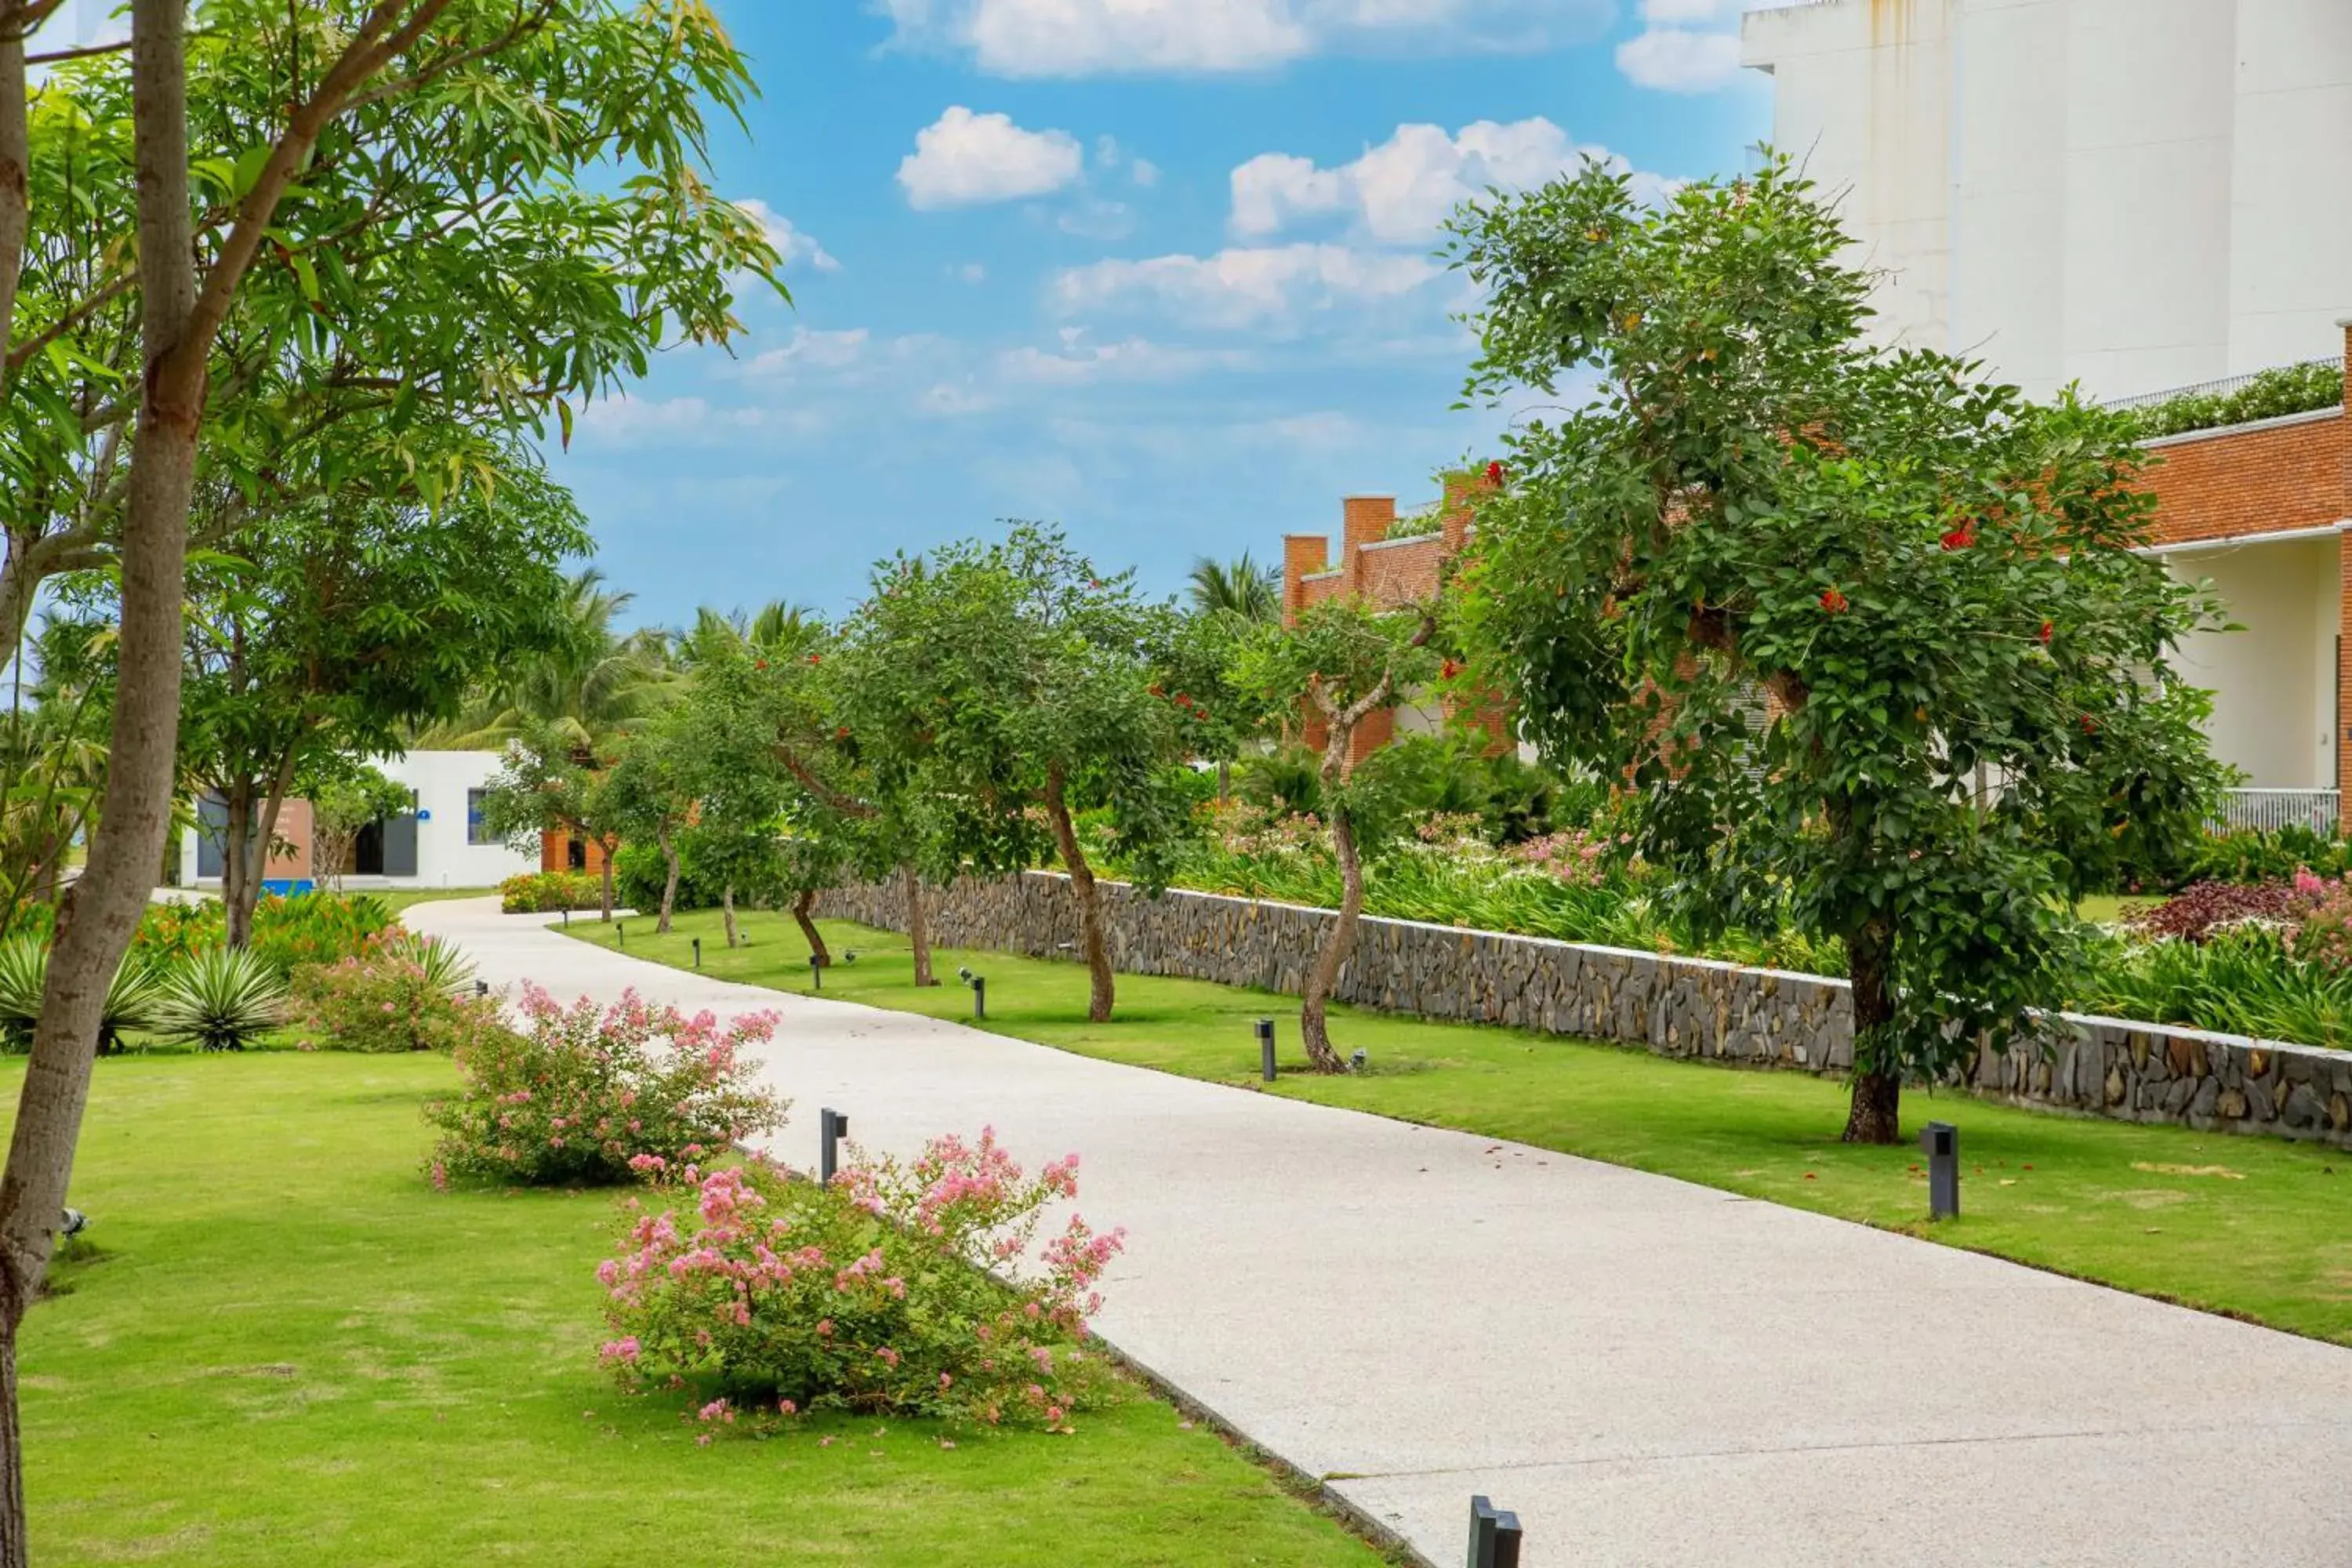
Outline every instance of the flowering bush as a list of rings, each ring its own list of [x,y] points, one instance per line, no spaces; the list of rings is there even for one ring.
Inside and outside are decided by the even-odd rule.
[[[2352,973],[2352,879],[2326,883],[2306,872],[2297,875],[2295,888],[2309,900],[2308,911],[2291,945],[2294,957],[2340,977]]]
[[[596,1184],[628,1181],[637,1170],[678,1167],[782,1125],[785,1104],[750,1082],[751,1065],[738,1058],[740,1048],[772,1037],[778,1016],[767,1012],[737,1017],[723,1030],[709,1011],[689,1019],[673,1008],[654,1009],[632,992],[605,1012],[584,997],[567,1010],[537,986],[526,986],[520,1006],[526,1032],[487,1028],[457,1044],[456,1059],[465,1082],[459,1098],[429,1105],[426,1116],[444,1131],[432,1163],[436,1184],[463,1180],[533,1184]]]
[[[826,1186],[794,1179],[763,1162],[707,1173],[688,1171],[698,1201],[691,1214],[636,1212],[621,1256],[600,1266],[613,1336],[601,1353],[626,1389],[690,1389],[705,1423],[787,1415],[817,1407],[1061,1426],[1099,1389],[1106,1369],[1082,1349],[1088,1320],[1100,1303],[1092,1287],[1122,1244],[1123,1233],[1097,1234],[1076,1214],[1033,1258],[1032,1246],[1048,1204],[1075,1197],[1076,1156],[1049,1163],[1030,1178],[985,1130],[976,1142],[940,1137],[910,1167],[885,1159],[858,1161]]]
[[[504,913],[544,913],[602,908],[602,890],[599,878],[583,872],[541,872],[517,875],[500,882],[501,909]]]
[[[395,932],[371,939],[362,952],[331,964],[308,965],[297,970],[291,979],[289,1016],[301,1048],[325,1048],[363,1052],[454,1051],[488,1033],[504,1030],[497,999],[471,994],[470,967],[450,961],[454,951],[433,940]]]
[[[282,978],[306,964],[333,963],[360,952],[370,941],[397,927],[393,910],[383,900],[365,895],[340,895],[316,891],[288,897],[267,893],[256,903],[250,949]]]

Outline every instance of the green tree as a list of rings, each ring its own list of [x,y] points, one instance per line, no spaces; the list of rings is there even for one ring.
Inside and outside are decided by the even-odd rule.
[[[19,1568],[28,1558],[14,1371],[16,1331],[44,1278],[73,1163],[105,994],[148,899],[173,815],[189,513],[208,424],[258,364],[326,393],[340,390],[334,342],[402,331],[436,344],[453,378],[499,379],[493,343],[469,341],[464,301],[506,300],[514,254],[488,243],[488,228],[528,186],[619,216],[632,200],[648,216],[709,213],[701,237],[737,259],[706,273],[713,245],[614,228],[574,262],[573,285],[615,301],[604,333],[545,338],[528,318],[507,322],[512,384],[556,403],[604,389],[667,335],[725,336],[733,273],[776,258],[748,214],[709,200],[699,168],[704,103],[739,104],[749,85],[740,58],[701,4],[682,0],[630,8],[605,0],[201,0],[193,34],[187,0],[130,0],[131,47],[59,73],[110,84],[111,155],[131,177],[35,205],[26,44],[56,13],[58,0],[0,0],[0,322],[8,376],[0,420],[19,449],[44,452],[36,478],[84,470],[83,453],[17,439],[50,420],[61,444],[89,429],[130,451],[107,481],[121,607],[106,783],[83,873],[62,905],[0,1196],[0,1568]],[[79,328],[136,297],[137,352],[110,363],[77,342]],[[11,574],[0,571],[0,621],[14,638],[33,574],[23,514],[9,518]],[[373,378],[395,416],[423,394],[392,351],[349,359],[352,379]],[[86,395],[44,397],[28,368],[99,366]],[[337,244],[369,232],[386,239],[368,274],[341,265]],[[55,519],[83,511],[37,485],[9,491]],[[657,285],[681,265],[716,286],[674,293]],[[80,276],[47,279],[39,265],[60,253],[82,258]],[[388,122],[419,101],[431,105],[404,133]],[[390,299],[359,282],[389,274],[402,281]],[[264,459],[267,439],[229,440],[228,447]],[[382,176],[362,189],[335,176],[356,169]],[[582,236],[552,236],[550,255]]]
[[[1186,826],[1184,798],[1169,775],[1183,760],[1182,710],[1155,684],[1151,651],[1166,641],[1172,607],[1142,601],[1129,574],[1105,578],[1055,530],[1020,523],[1000,543],[959,542],[925,558],[900,556],[879,569],[872,594],[845,627],[837,695],[845,726],[865,750],[885,793],[924,801],[946,858],[987,872],[1013,872],[1056,853],[1069,875],[1091,986],[1090,1019],[1108,1020],[1116,995],[1094,868],[1077,831],[1076,814],[1097,806],[1107,812],[1113,849],[1147,889],[1164,885],[1167,857]]]
[[[1319,797],[1343,885],[1340,910],[1302,988],[1301,1034],[1310,1062],[1318,1071],[1339,1071],[1345,1064],[1328,1038],[1328,1000],[1355,940],[1364,903],[1361,832],[1365,813],[1352,750],[1360,726],[1368,716],[1429,679],[1438,664],[1428,647],[1438,625],[1433,609],[1383,611],[1357,601],[1334,599],[1309,605],[1291,626],[1267,625],[1238,651],[1235,683],[1257,694],[1268,711],[1306,719],[1322,731]]]
[[[304,787],[313,816],[313,868],[329,887],[341,890],[344,865],[362,829],[413,809],[414,793],[371,763],[338,756],[313,765]]]
[[[247,519],[192,575],[182,717],[186,776],[226,804],[223,890],[230,944],[245,945],[281,805],[300,780],[334,774],[345,759],[391,753],[414,727],[452,715],[479,679],[561,646],[567,635],[560,561],[588,547],[587,531],[568,493],[547,479],[531,452],[449,434],[446,437],[467,464],[467,480],[430,507],[401,473],[331,485],[319,468],[289,470],[285,499],[257,507],[227,495]]]
[[[1644,793],[1641,851],[1679,874],[1675,892],[1699,926],[1782,922],[1844,943],[1853,996],[1856,1050],[1847,1140],[1894,1142],[1904,1079],[1936,1080],[1978,1047],[2027,1039],[2032,1010],[2062,1002],[2075,929],[2064,910],[2090,840],[2195,832],[2217,778],[2198,730],[2206,698],[2183,685],[2168,661],[2207,607],[2144,553],[2151,510],[2129,422],[2067,396],[2042,406],[1941,355],[1874,348],[1861,336],[1868,279],[1844,263],[1848,237],[1787,163],[1776,160],[1753,177],[1696,184],[1646,210],[1603,169],[1467,208],[1455,223],[1454,259],[1485,296],[1472,398],[1552,395],[1571,374],[1595,373],[1599,390],[1583,409],[1517,427],[1508,490],[1481,504],[1467,628],[1519,710],[1523,730],[1551,756],[1631,769]]]
[[[635,595],[608,589],[602,571],[589,566],[572,576],[565,590],[563,617],[568,630],[555,644],[533,656],[517,660],[503,675],[484,684],[462,714],[424,732],[419,742],[466,750],[500,744],[540,726],[555,726],[580,749],[594,753],[610,748],[621,731],[646,720],[673,695],[677,672],[667,658],[665,637],[656,630],[622,631],[618,624]]]
[[[71,847],[91,827],[105,774],[105,743],[113,683],[112,628],[81,611],[51,615],[38,636],[18,648],[7,713],[0,717],[0,941],[7,938],[18,916],[32,903],[54,900]]]
[[[535,724],[509,742],[499,768],[486,786],[482,803],[483,830],[519,853],[536,853],[544,834],[575,836],[598,847],[602,857],[600,914],[606,922],[614,919],[614,858],[634,804],[625,790],[609,788],[612,771],[621,758],[617,750],[595,754],[578,745],[567,731],[554,724]]]

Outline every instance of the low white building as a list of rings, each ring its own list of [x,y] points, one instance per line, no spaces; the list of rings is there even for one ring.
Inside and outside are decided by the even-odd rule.
[[[509,877],[541,869],[540,855],[519,853],[484,832],[482,797],[500,767],[501,753],[489,751],[418,751],[376,763],[381,772],[413,791],[415,811],[362,828],[341,875],[344,888],[489,888]],[[307,801],[289,800],[281,810],[277,835],[289,847],[269,862],[264,882],[277,891],[322,883],[326,868],[314,866],[311,819]],[[199,802],[199,825],[183,837],[176,882],[184,887],[217,887],[221,879],[221,835],[226,811],[218,802]]]

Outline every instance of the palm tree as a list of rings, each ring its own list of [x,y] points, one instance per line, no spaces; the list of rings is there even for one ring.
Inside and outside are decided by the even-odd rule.
[[[591,566],[572,577],[563,613],[571,629],[562,647],[519,665],[457,719],[418,736],[417,745],[468,749],[501,745],[533,725],[553,726],[584,756],[603,756],[614,736],[666,702],[677,679],[665,636],[654,630],[620,633],[614,624],[635,595],[605,589],[602,573]]]
[[[1226,613],[1248,622],[1272,622],[1280,619],[1282,609],[1282,585],[1279,569],[1259,566],[1246,551],[1229,563],[1199,557],[1190,575],[1191,595],[1195,609],[1202,613]]]
[[[708,605],[698,608],[694,626],[674,634],[671,639],[678,663],[690,669],[726,649],[743,649],[761,658],[785,657],[804,649],[822,625],[814,610],[772,600],[749,617],[740,610],[724,614]]]

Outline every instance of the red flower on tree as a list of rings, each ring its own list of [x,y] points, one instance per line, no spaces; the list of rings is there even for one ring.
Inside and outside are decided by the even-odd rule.
[[[813,666],[821,664],[822,658],[821,654],[812,653],[808,658],[807,662]]]
[[[1832,614],[1843,613],[1849,606],[1849,601],[1837,587],[1833,585],[1825,589],[1820,596],[1820,603],[1825,611]]]
[[[1448,658],[1441,665],[1441,678],[1451,679],[1461,673],[1463,667],[1458,661]]]
[[[1486,477],[1489,485],[1499,487],[1505,480],[1507,471],[1504,464],[1499,461],[1490,461],[1486,469]]]
[[[2052,643],[2053,633],[2053,623],[2046,619],[2041,626],[2039,632],[2040,641],[2046,646]]]
[[[1969,548],[1976,542],[1972,522],[1964,522],[1960,527],[1944,533],[1941,538],[1942,548],[1948,552]]]

